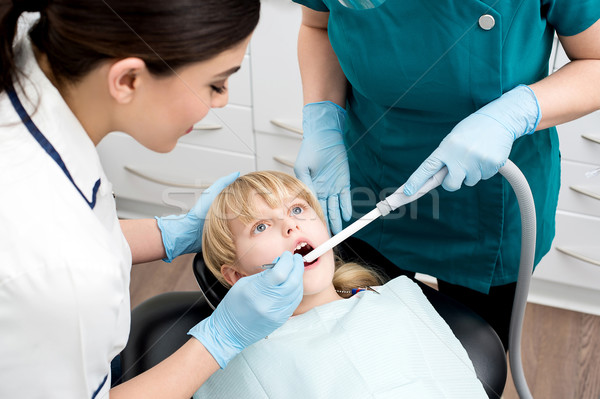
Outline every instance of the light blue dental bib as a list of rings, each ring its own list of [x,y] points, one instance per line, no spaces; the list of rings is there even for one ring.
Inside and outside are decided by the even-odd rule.
[[[487,398],[485,391],[477,378],[471,361],[466,352],[443,319],[436,312],[417,285],[405,277],[398,277],[374,292],[364,291],[347,300],[341,300],[315,308],[305,314],[294,317],[268,337],[249,347],[231,361],[226,368],[215,373],[193,397],[200,398],[317,398],[329,399],[334,397],[415,398]]]

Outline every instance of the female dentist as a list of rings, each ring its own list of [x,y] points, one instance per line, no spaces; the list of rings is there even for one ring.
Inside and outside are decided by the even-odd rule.
[[[165,153],[212,108],[226,105],[228,77],[239,68],[251,34],[259,18],[259,0],[158,0],[80,1],[70,0],[0,2],[0,291],[0,397],[106,398],[110,394],[110,362],[126,344],[130,325],[129,274],[132,262],[175,257],[184,253],[199,251],[204,216],[214,196],[237,176],[231,175],[216,182],[188,215],[119,223],[111,188],[94,147],[111,131],[125,131],[149,149]],[[231,290],[213,314],[190,331],[191,339],[176,353],[146,373],[111,390],[110,398],[188,398],[215,371],[247,346],[271,333],[290,316],[302,298],[302,257],[284,253],[274,269],[245,280],[243,289]],[[26,38],[14,40],[19,16],[28,10],[41,13]]]
[[[304,5],[298,47],[305,102],[303,113],[304,138],[295,166],[296,175],[314,189],[327,212],[333,232],[341,230],[343,220],[361,216],[403,182],[408,196],[445,165],[449,171],[442,189],[426,196],[402,212],[374,222],[357,234],[399,268],[436,276],[440,290],[469,305],[491,323],[507,347],[508,329],[519,264],[521,226],[517,201],[507,183],[496,173],[509,157],[523,171],[532,189],[537,213],[536,264],[549,249],[554,235],[555,215],[560,179],[560,161],[558,137],[554,126],[600,109],[600,0],[446,1],[325,0],[293,0]],[[548,77],[548,62],[555,31],[572,62]],[[354,246],[360,257],[369,260],[373,255],[368,247],[362,252]],[[356,190],[351,201],[350,188]]]

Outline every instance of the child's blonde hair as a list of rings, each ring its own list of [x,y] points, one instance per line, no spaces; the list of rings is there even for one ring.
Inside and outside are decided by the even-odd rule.
[[[207,215],[203,230],[202,245],[203,257],[208,268],[224,286],[231,287],[221,273],[221,266],[225,264],[234,265],[237,259],[233,235],[228,222],[236,217],[245,225],[258,218],[254,211],[254,194],[258,194],[270,207],[275,208],[281,206],[287,198],[299,198],[307,202],[314,210],[325,226],[326,220],[318,201],[306,185],[296,178],[283,172],[273,171],[257,171],[241,176],[221,192],[214,200]],[[354,263],[344,263],[336,257],[336,270],[332,281],[337,291],[350,291],[354,288],[382,285],[385,279],[373,270]],[[351,294],[342,294],[343,297]]]

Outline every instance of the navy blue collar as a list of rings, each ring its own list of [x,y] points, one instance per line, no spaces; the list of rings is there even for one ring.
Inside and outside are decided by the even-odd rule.
[[[60,155],[38,128],[32,120],[20,101],[13,87],[12,86],[7,89],[7,93],[15,110],[18,114],[22,121],[34,138],[46,152],[57,164],[82,197],[90,207],[92,210],[95,206],[97,193],[101,183],[99,178],[94,185],[92,195],[92,199],[90,202],[77,185],[71,175]]]

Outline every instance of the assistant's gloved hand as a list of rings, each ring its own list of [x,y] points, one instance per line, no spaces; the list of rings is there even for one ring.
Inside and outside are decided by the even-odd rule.
[[[193,336],[200,341],[216,360],[222,368],[243,349],[270,334],[283,324],[290,317],[301,301],[303,293],[303,281],[304,263],[301,255],[284,252],[273,268],[257,274],[241,278],[233,286],[211,315],[190,330],[188,334]]]
[[[346,115],[346,111],[334,103],[329,101],[306,104],[303,109],[303,141],[296,160],[294,169],[296,176],[310,188],[317,197],[325,214],[330,223],[333,234],[337,234],[342,228],[341,216],[347,221],[351,218],[352,210],[350,191],[350,175],[347,154],[343,139],[343,133]]]
[[[208,188],[202,192],[201,196],[193,208],[187,214],[164,216],[166,217],[155,217],[162,236],[162,239],[166,254],[164,261],[170,262],[179,255],[201,251],[202,231],[206,215],[212,202],[221,191],[239,177],[239,172],[235,172],[219,179]]]
[[[446,164],[449,172],[441,185],[448,191],[454,191],[460,188],[462,183],[468,186],[472,186],[482,179],[488,179],[497,173],[507,160],[514,141],[520,137],[534,132],[541,118],[541,110],[535,94],[528,86],[520,85],[483,107],[460,122],[444,139],[439,146],[420,166],[406,182],[404,190],[405,195],[411,195],[417,192],[425,182]]]

